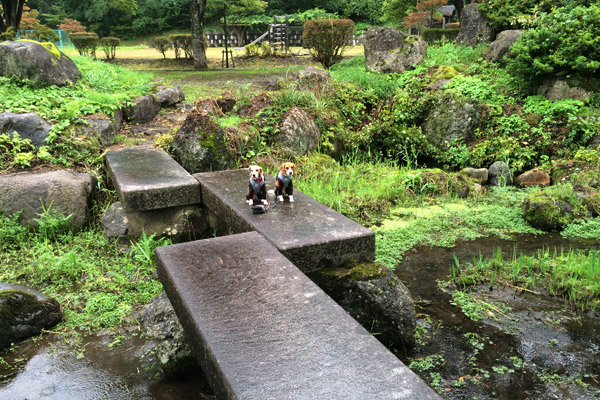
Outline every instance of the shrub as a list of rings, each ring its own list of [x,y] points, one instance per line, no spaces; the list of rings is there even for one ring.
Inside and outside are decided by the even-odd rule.
[[[245,54],[246,57],[251,57],[258,56],[260,47],[256,44],[251,44],[244,46]]]
[[[516,57],[509,62],[508,68],[510,72],[523,78],[526,82],[533,83],[549,78],[576,77],[585,79],[597,77],[600,70],[600,6],[596,4],[589,7],[563,7],[541,17],[536,27],[524,32],[520,40],[513,45],[512,54]]]
[[[325,19],[323,20],[312,20],[305,22],[304,27],[303,40],[305,46],[310,46],[310,50],[315,60],[320,62],[327,69],[340,60],[343,53],[347,48],[349,42],[353,36],[354,32],[354,21],[347,19]]]
[[[71,33],[68,35],[71,41],[80,55],[84,55],[89,56],[96,58],[96,50],[99,40],[97,33],[79,32],[75,33]]]
[[[101,39],[101,44],[104,52],[105,52],[107,60],[108,59],[114,59],[116,54],[116,49],[120,44],[120,39],[115,37],[105,37]]]
[[[166,51],[170,48],[171,44],[171,40],[168,37],[164,36],[158,36],[153,39],[153,44],[156,49],[162,54],[165,59],[166,57]]]
[[[425,41],[429,44],[431,44],[442,41],[454,41],[457,37],[461,29],[424,29],[422,36]]]

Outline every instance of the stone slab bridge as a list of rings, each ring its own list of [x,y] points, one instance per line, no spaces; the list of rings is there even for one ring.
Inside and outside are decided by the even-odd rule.
[[[162,150],[135,147],[106,153],[106,162],[110,177],[126,210],[151,210],[201,202],[212,228],[230,235],[156,248],[158,275],[194,349],[196,356],[218,399],[262,400],[297,399],[357,400],[374,399],[439,399],[438,395],[304,274],[326,266],[338,265],[350,259],[373,260],[375,247],[374,233],[299,192],[294,193],[295,203],[282,202],[264,214],[254,215],[245,201],[248,177],[246,169],[190,175]],[[274,177],[266,176],[268,189],[273,189]]]

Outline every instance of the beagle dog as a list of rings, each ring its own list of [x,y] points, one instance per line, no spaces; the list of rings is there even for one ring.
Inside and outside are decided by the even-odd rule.
[[[249,177],[248,192],[246,196],[246,200],[249,205],[257,204],[262,201],[262,203],[267,204],[267,193],[263,171],[261,167],[257,165],[250,165],[248,169],[249,173]]]
[[[287,195],[290,202],[294,202],[293,193],[293,189],[292,178],[294,174],[296,169],[295,164],[290,162],[286,162],[280,166],[278,174],[276,178],[276,184],[275,193],[279,201],[283,201],[283,197],[284,193]]]

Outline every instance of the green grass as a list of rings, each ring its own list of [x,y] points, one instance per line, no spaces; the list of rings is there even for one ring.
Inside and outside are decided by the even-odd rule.
[[[26,285],[58,300],[64,313],[64,320],[58,328],[94,331],[100,328],[109,328],[122,324],[135,307],[147,303],[162,291],[162,286],[154,276],[154,248],[169,243],[165,240],[158,240],[144,236],[124,254],[121,246],[106,237],[101,227],[93,227],[77,233],[70,231],[65,218],[49,212],[40,217],[41,227],[34,231],[20,225],[14,217],[0,217],[0,232],[2,256],[0,260],[0,282]]]
[[[499,248],[492,257],[474,256],[472,261],[460,263],[456,258],[455,264],[451,269],[452,280],[458,287],[467,288],[472,285],[487,283],[491,286],[505,284],[531,291],[545,292],[555,296],[561,296],[568,303],[578,308],[585,309],[597,309],[600,305],[600,250],[575,250],[571,249],[567,251],[554,249],[552,253],[548,248],[544,248],[531,255],[517,254],[515,250],[511,255],[505,257]]]
[[[66,123],[74,121],[84,115],[99,112],[109,113],[122,106],[122,104],[148,92],[151,79],[149,74],[141,73],[98,61],[94,61],[87,57],[75,57],[74,61],[82,74],[82,78],[74,85],[63,87],[32,87],[15,79],[0,77],[0,112],[10,111],[17,113],[34,112],[39,114],[48,121],[60,122],[62,127]]]

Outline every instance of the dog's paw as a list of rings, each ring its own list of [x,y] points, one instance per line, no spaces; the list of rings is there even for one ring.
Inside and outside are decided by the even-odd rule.
[[[294,202],[294,200],[293,195],[291,195],[287,198],[289,198],[289,202]]]
[[[269,202],[265,199],[264,199],[262,200],[261,200],[263,204],[267,205],[268,203]]]
[[[253,204],[253,200],[251,198],[250,200],[246,200],[246,202],[248,205],[252,205]]]
[[[267,193],[273,195],[275,194],[275,190],[268,190]]]
[[[278,201],[283,202],[283,195],[279,195],[278,197],[277,195]]]

